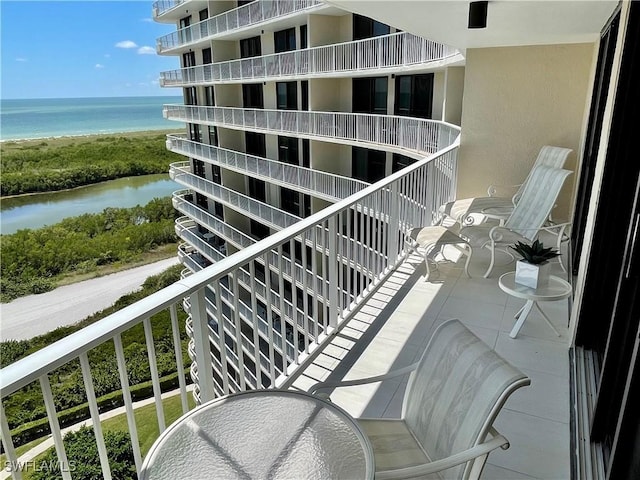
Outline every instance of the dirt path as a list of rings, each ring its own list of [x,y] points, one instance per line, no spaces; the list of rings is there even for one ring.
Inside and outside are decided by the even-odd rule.
[[[47,293],[22,297],[9,303],[0,305],[0,336],[1,340],[16,339],[27,339],[47,332],[61,326],[71,325],[111,305],[123,295],[137,290],[148,277],[159,273],[178,262],[177,257],[168,259],[97,278],[60,287]]]

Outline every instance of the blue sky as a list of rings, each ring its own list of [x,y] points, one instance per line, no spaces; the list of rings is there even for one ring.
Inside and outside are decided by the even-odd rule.
[[[175,25],[155,23],[151,18],[152,1],[14,1],[0,0],[1,83],[0,94],[1,98],[60,98],[163,95],[180,95],[179,89],[171,88],[160,89],[157,82],[159,72],[179,68],[179,58],[158,56],[155,52],[156,38],[175,31]]]

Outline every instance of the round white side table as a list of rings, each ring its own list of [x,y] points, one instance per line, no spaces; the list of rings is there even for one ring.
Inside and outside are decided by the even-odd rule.
[[[515,272],[510,272],[502,275],[499,279],[498,284],[501,290],[514,297],[527,300],[525,304],[514,317],[516,321],[509,335],[511,338],[515,338],[533,307],[535,307],[558,337],[560,334],[551,322],[547,315],[543,312],[538,304],[539,301],[556,301],[568,298],[572,292],[572,287],[568,282],[556,276],[550,276],[548,285],[535,289],[515,283]]]

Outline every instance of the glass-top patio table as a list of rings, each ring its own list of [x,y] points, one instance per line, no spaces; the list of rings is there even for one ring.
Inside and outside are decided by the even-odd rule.
[[[155,442],[145,459],[141,471],[141,480],[210,479],[274,479],[278,478],[313,479],[372,479],[374,472],[373,452],[368,439],[354,419],[342,409],[323,399],[303,392],[284,390],[255,390],[226,396],[206,403],[184,415],[167,429]]]

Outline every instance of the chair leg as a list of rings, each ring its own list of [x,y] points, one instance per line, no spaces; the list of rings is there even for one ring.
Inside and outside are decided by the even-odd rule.
[[[471,279],[471,275],[470,275],[468,270],[471,257],[473,253],[473,249],[471,245],[467,245],[468,250],[466,253],[466,258],[464,270],[467,277]]]
[[[490,263],[489,266],[487,270],[483,276],[484,278],[488,278],[490,275],[493,269],[495,262],[495,246],[491,244],[490,248],[488,245],[488,249],[489,247],[491,251]]]
[[[425,280],[425,282],[429,280],[430,274],[430,269],[428,255],[429,254],[428,251],[425,251],[424,256],[424,261],[426,269]]]

